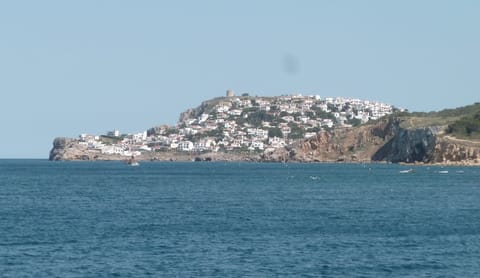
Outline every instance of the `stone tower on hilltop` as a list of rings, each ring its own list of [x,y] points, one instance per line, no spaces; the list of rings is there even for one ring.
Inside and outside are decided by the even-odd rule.
[[[234,91],[229,89],[229,90],[226,91],[226,97],[234,97],[235,95]]]

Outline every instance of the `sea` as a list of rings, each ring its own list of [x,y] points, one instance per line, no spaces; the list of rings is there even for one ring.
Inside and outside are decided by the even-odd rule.
[[[0,277],[480,277],[480,167],[405,166],[392,164],[330,164],[210,162],[141,162],[139,166],[132,167],[121,162],[53,162],[45,160],[0,160]]]

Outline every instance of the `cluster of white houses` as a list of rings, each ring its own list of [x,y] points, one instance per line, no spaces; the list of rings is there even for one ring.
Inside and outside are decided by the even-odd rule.
[[[143,132],[135,134],[122,135],[119,131],[113,131],[101,136],[82,134],[79,139],[80,143],[90,149],[95,149],[107,154],[117,154],[127,156],[138,155],[142,152],[157,151],[186,151],[191,152],[214,151],[232,151],[239,150],[268,152],[297,140],[315,136],[318,131],[339,126],[349,126],[377,119],[393,112],[393,107],[384,103],[367,101],[349,98],[321,98],[317,96],[308,96],[296,95],[273,97],[251,97],[246,95],[237,97],[229,90],[226,97],[212,100],[209,108],[183,120],[174,127],[170,126],[159,126]]]

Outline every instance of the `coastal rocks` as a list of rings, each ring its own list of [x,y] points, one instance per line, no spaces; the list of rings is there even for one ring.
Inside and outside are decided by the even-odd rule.
[[[295,161],[295,157],[296,155],[295,150],[289,147],[285,147],[283,148],[279,148],[272,152],[266,153],[260,156],[260,161],[267,162],[282,162]]]
[[[67,145],[71,145],[72,139],[61,137],[57,138],[55,138],[53,142],[53,147],[50,152],[49,156],[49,160],[61,160],[67,149]]]
[[[435,151],[433,159],[433,162],[438,163],[456,164],[461,163],[459,164],[473,165],[477,164],[480,159],[480,142],[476,142],[465,140],[457,139],[446,136],[438,139],[435,146]]]
[[[53,143],[53,147],[50,152],[49,156],[49,160],[98,160],[100,157],[100,152],[92,150],[87,150],[86,146],[79,144],[78,140],[62,137],[58,137],[60,138],[55,138]]]
[[[371,161],[401,163],[426,163],[461,164],[476,165],[480,159],[480,142],[475,142],[446,137],[442,137],[438,135],[442,130],[437,127],[407,128],[401,128],[401,121],[397,118],[391,117],[375,123],[354,128],[341,128],[330,131],[323,131],[312,137],[287,148],[279,149],[265,157],[265,161],[284,161],[315,162],[367,162]]]
[[[480,158],[480,142],[458,139],[447,136],[441,136],[442,129],[436,126],[413,129],[406,129],[402,128],[398,125],[394,125],[394,136],[372,156],[372,161],[384,161],[396,163],[432,163],[462,165],[477,165]]]
[[[285,157],[285,153],[288,153],[289,160],[304,162],[349,162],[370,161],[371,158],[386,141],[393,136],[392,120],[387,119],[378,122],[374,124],[357,127],[341,128],[330,131],[321,131],[315,136],[293,145],[289,151],[278,149],[269,157],[273,158],[280,157]]]

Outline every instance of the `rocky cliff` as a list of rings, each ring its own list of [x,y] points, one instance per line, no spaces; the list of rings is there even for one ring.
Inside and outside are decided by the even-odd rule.
[[[330,162],[380,161],[398,163],[434,163],[457,164],[479,164],[480,143],[452,138],[440,134],[440,129],[435,127],[401,128],[401,119],[390,117],[379,121],[374,124],[365,125],[357,128],[340,128],[330,132],[324,131],[319,133],[314,137],[294,145],[279,149],[272,153],[264,156],[264,160],[271,161]]]
[[[343,161],[347,162],[362,161],[371,161],[373,155],[394,136],[393,124],[391,119],[386,119],[374,124],[361,126],[359,127],[339,128],[332,131],[325,131],[319,132],[316,136],[283,149],[279,149],[272,153],[266,156],[266,160],[298,161],[303,162],[330,162]]]
[[[434,152],[437,138],[430,128],[406,129],[400,128],[398,125],[394,125],[394,132],[395,135],[372,156],[372,161],[387,161],[395,163],[402,162],[423,162],[427,163],[433,161]]]
[[[53,147],[50,152],[49,156],[49,160],[93,160],[99,158],[100,152],[92,150],[87,150],[87,148],[79,143],[78,140],[62,137],[58,137],[60,138],[55,138],[53,143]]]
[[[197,118],[202,114],[205,112],[209,112],[215,104],[222,100],[224,98],[215,98],[210,100],[202,102],[198,107],[188,109],[180,114],[179,120],[179,124],[189,119],[193,119]]]
[[[458,164],[466,164],[470,165],[474,164],[476,165],[480,163],[480,142],[476,142],[472,141],[457,139],[446,136],[437,139],[435,145],[431,162],[435,163]]]

